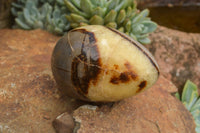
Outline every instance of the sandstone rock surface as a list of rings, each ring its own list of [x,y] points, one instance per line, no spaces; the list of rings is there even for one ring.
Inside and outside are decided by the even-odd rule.
[[[171,88],[176,89],[173,85],[170,85],[169,81],[165,80],[162,76],[158,81],[153,87],[146,91],[135,96],[121,101],[112,105],[114,106],[104,105],[97,107],[98,106],[85,105],[78,108],[73,114],[76,122],[80,124],[76,129],[77,133],[128,133],[134,132],[135,133],[195,133],[195,125],[191,115],[181,102],[167,92],[167,88]]]
[[[41,30],[28,31],[16,30],[10,30],[2,29],[0,32],[0,133],[23,133],[27,132],[32,133],[56,133],[52,125],[52,122],[57,116],[66,111],[70,112],[74,110],[77,106],[76,101],[71,99],[66,99],[60,98],[57,89],[56,84],[54,81],[51,73],[50,62],[52,50],[56,42],[59,38]]]
[[[182,89],[187,79],[191,80],[192,81],[200,88],[200,34],[188,33],[178,31],[159,26],[155,33],[151,34],[150,39],[151,37],[152,43],[149,45],[147,45],[148,48],[154,56],[158,63],[160,67],[161,72],[167,79],[171,81],[180,89]]]

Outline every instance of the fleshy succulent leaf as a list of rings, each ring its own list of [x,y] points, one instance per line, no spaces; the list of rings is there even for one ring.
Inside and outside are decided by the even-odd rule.
[[[95,0],[90,0],[93,5],[95,6],[99,5],[96,3],[99,1]]]
[[[94,5],[96,6],[105,7],[107,4],[106,3],[110,2],[106,0],[91,0]]]
[[[126,7],[128,1],[126,0],[122,0],[115,8],[114,10],[117,11],[117,12]]]
[[[67,15],[65,16],[66,18],[69,22],[73,22],[72,17],[71,19],[71,15]]]
[[[138,41],[143,44],[148,44],[152,41],[148,38],[139,38]]]
[[[70,26],[73,28],[75,28],[79,26],[79,24],[77,23],[70,23]]]
[[[191,111],[200,110],[200,98],[198,98],[198,99],[193,106],[192,105]]]
[[[115,22],[116,17],[117,13],[116,11],[112,10],[105,16],[104,20],[105,24],[106,24],[110,22]]]
[[[126,25],[125,27],[127,32],[130,32],[131,28],[131,21],[129,20]]]
[[[26,4],[25,2],[25,7],[28,9],[32,9],[33,7],[37,5],[37,3],[33,1],[27,0]]]
[[[180,97],[180,94],[177,92],[176,94],[175,92],[175,96],[178,100],[182,99]]]
[[[104,22],[103,18],[97,15],[94,15],[90,20],[90,24],[95,25],[103,25],[104,23]]]
[[[148,38],[148,34],[135,34],[135,36],[139,39]]]
[[[132,8],[129,6],[127,9],[126,14],[127,12],[127,17],[130,17],[133,12]]]
[[[120,27],[118,30],[121,32],[124,32],[124,27]]]
[[[15,4],[17,3],[12,3],[12,6],[19,9],[23,9],[24,6],[23,5]]]
[[[106,10],[105,8],[97,7],[93,9],[93,15],[97,15],[103,17],[105,16]]]
[[[28,30],[32,29],[30,28],[32,27],[30,27],[24,23],[22,23],[24,22],[19,19],[17,17],[15,20],[18,25],[22,28]]]
[[[192,115],[195,121],[196,127],[195,129],[197,133],[200,133],[200,97],[198,93],[198,89],[196,85],[192,82],[189,80],[187,80],[186,84],[184,86],[181,98],[180,99],[181,101]]]
[[[81,0],[67,0],[72,2],[70,3],[73,3],[76,7],[81,8],[80,5]]]
[[[64,5],[64,0],[56,0],[56,2],[60,5]]]
[[[195,133],[200,133],[200,126],[199,126],[197,127],[196,127],[195,131],[197,132]]]
[[[82,16],[87,17],[89,16],[87,14],[80,11],[70,2],[67,0],[65,0],[66,5],[69,10],[73,13],[75,13]]]
[[[146,33],[150,33],[156,30],[157,26],[157,24],[151,21],[144,21],[141,23],[145,26],[143,27],[146,27],[145,31],[144,29],[142,33],[145,34]]]
[[[141,24],[134,24],[136,25],[132,25],[132,32],[135,34],[143,33],[142,32],[143,29],[141,28],[145,27]]]
[[[144,20],[146,16],[147,17],[149,15],[149,11],[150,10],[146,9],[144,10],[138,14],[138,15],[133,18],[132,22],[134,23],[138,23]]]
[[[43,19],[45,18],[46,14],[47,16],[50,15],[52,13],[52,7],[48,3],[46,3],[43,5],[43,8],[41,8],[41,15],[42,15]],[[47,14],[49,14],[47,15]]]
[[[110,0],[108,7],[108,9],[109,11],[113,9],[115,9],[115,8],[118,4],[120,0]]]
[[[198,93],[197,86],[193,83],[190,81],[188,79],[184,87],[181,100],[183,101],[181,102],[185,102],[185,105],[188,110],[190,110],[192,106],[196,101],[198,97]]]
[[[123,23],[122,26],[123,24],[123,26],[127,24],[130,19],[128,18],[126,18]]]
[[[114,28],[116,29],[117,25],[115,22],[108,22],[110,23],[106,24],[107,27]]]
[[[190,109],[190,111],[193,116],[195,119],[199,117],[200,117],[200,110],[198,109],[191,111]]]
[[[23,14],[26,21],[29,25],[33,25],[35,23],[31,20],[30,16],[31,16],[28,10],[28,9],[25,8],[23,11]]]
[[[124,21],[126,17],[126,13],[124,9],[120,11],[117,17],[117,20],[116,20],[118,24],[120,24]]]
[[[82,22],[81,21],[80,26],[85,26],[89,24],[83,22]]]
[[[136,36],[132,33],[130,33],[130,35],[133,39],[137,41],[137,40]]]
[[[54,16],[52,17],[56,19],[54,20],[59,20],[60,14],[61,13],[57,10],[55,10],[52,15]]]
[[[199,127],[200,127],[200,114],[199,117],[194,118],[195,120],[196,126]]]
[[[81,16],[73,13],[72,12],[71,17],[73,21],[74,22],[78,23],[83,22],[87,23],[88,21],[88,20]]]
[[[90,17],[92,13],[93,4],[92,6],[92,3],[89,1],[91,0],[81,0],[80,4],[81,8],[85,13],[89,14]]]

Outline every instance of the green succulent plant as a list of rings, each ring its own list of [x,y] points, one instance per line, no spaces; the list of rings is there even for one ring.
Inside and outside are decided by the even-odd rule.
[[[156,23],[152,22],[148,16],[149,12],[147,9],[142,11],[137,10],[135,0],[16,0],[18,1],[12,4],[11,12],[15,17],[15,24],[14,28],[20,28],[29,30],[32,29],[41,28],[53,33],[62,35],[70,29],[85,25],[104,25],[108,27],[115,28],[125,33],[143,44],[147,44],[150,43],[150,39],[148,37],[149,33],[153,32],[157,27]]]
[[[63,0],[38,0],[19,0],[15,3],[12,3],[12,7],[11,10],[12,14],[16,17],[15,20],[16,23],[14,27],[16,28],[20,28],[28,30],[33,29],[39,28],[44,29],[50,32],[57,34],[61,34],[61,35],[69,29],[69,23],[66,19],[65,16],[66,8],[64,4]]]
[[[196,129],[195,129],[197,133],[200,133],[200,97],[198,93],[198,89],[196,85],[192,82],[189,79],[184,86],[184,87],[181,97],[179,93],[176,93],[175,95],[185,106],[190,112],[192,114],[196,124]]]
[[[108,27],[115,28],[125,33],[143,44],[147,44],[150,43],[150,39],[148,37],[149,33],[154,32],[157,27],[156,23],[152,22],[149,17],[146,17],[149,15],[149,11],[147,9],[142,11],[143,12],[139,12],[136,7],[136,2],[133,0],[64,0],[69,11],[66,16],[67,19],[70,23],[70,27],[74,28],[85,25],[104,25]]]

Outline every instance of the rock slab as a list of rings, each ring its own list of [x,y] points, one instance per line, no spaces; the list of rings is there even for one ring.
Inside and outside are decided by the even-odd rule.
[[[56,84],[52,76],[50,65],[50,61],[53,48],[60,37],[57,37],[46,32],[41,30],[26,31],[20,30],[14,30],[2,29],[0,32],[0,99],[0,133],[27,133],[56,133],[52,125],[52,121],[60,114],[67,111],[71,112],[80,104],[76,104],[76,101],[72,99],[66,99],[60,98],[57,88]]]
[[[146,45],[147,47],[151,52],[154,56],[158,63],[160,67],[161,73],[163,75],[169,80],[173,82],[178,88],[180,90],[181,90],[188,79],[194,82],[198,87],[200,90],[200,34],[188,33],[178,31],[159,26],[156,32],[152,33],[150,37],[152,41],[152,43],[148,45]]]
[[[97,106],[86,105],[82,106],[75,110],[73,116],[76,122],[79,123],[79,126],[75,128],[77,133],[129,133],[133,132],[138,133],[195,133],[195,125],[193,119],[191,115],[181,102],[176,99],[175,97],[171,96],[169,92],[173,92],[176,88],[172,85],[170,85],[170,82],[161,77],[158,81],[153,87],[146,91],[130,98],[121,101],[112,105],[114,106],[107,105],[103,105],[99,107]],[[171,88],[168,93],[168,88]]]

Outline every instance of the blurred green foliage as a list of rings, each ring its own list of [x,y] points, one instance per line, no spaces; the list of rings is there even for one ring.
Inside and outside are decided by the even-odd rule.
[[[63,1],[64,0],[19,0],[15,3],[12,3],[12,7],[11,10],[12,14],[16,17],[15,20],[16,23],[15,24],[14,28],[20,28],[28,30],[33,29],[39,28],[44,29],[52,33],[58,34],[61,35],[68,31],[70,27],[69,23],[65,17],[65,13],[67,12],[66,7]]]

